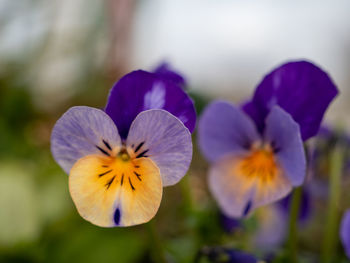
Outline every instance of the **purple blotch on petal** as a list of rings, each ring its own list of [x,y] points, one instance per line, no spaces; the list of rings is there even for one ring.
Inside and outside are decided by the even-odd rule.
[[[117,126],[122,138],[126,139],[132,122],[140,112],[151,109],[163,109],[169,112],[181,120],[191,133],[195,129],[196,114],[193,102],[186,92],[178,85],[171,81],[168,81],[154,73],[138,70],[130,73],[121,78],[113,87],[110,92],[107,104],[105,110],[107,114],[111,117]]]
[[[220,101],[216,101],[207,106],[199,120],[198,133],[199,146],[203,155],[207,158],[207,160],[212,162],[228,153],[234,152],[237,153],[243,153],[250,149],[251,145],[255,142],[259,141],[260,137],[251,119],[238,108],[228,102]]]
[[[290,114],[293,118],[300,126],[302,138],[306,140],[317,133],[326,110],[330,103],[338,93],[336,86],[326,72],[310,62],[304,61],[288,62],[280,66],[264,77],[262,81],[258,86],[251,101],[245,104],[243,108],[255,121],[261,133],[264,129],[264,121],[269,112],[274,105],[278,105]]]
[[[284,172],[289,179],[293,186],[298,186],[302,184],[305,178],[306,172],[306,158],[302,140],[300,134],[299,126],[288,113],[278,106],[274,106],[266,119],[266,128],[264,134],[265,140],[271,144],[276,152],[276,158],[278,162],[282,167]]]
[[[129,134],[126,142],[127,146],[138,145],[143,144],[137,152],[138,156],[142,153],[142,157],[146,155],[159,167],[164,187],[175,184],[184,176],[188,169],[192,159],[192,141],[191,134],[181,121],[169,112],[159,109],[143,111],[137,116],[131,125]]]
[[[84,156],[93,154],[108,155],[110,152],[109,148],[113,149],[121,146],[121,140],[117,128],[109,116],[101,110],[84,106],[71,107],[56,123],[51,134],[51,151],[56,162],[68,173],[76,161]]]
[[[341,222],[340,231],[340,236],[342,244],[344,248],[346,254],[349,259],[350,259],[350,209],[348,209],[344,214]]]
[[[120,210],[118,207],[115,211],[114,216],[114,221],[116,225],[119,225],[121,216]]]

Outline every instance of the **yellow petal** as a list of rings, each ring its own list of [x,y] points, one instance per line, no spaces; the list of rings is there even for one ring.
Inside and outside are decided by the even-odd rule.
[[[147,222],[155,215],[158,210],[162,196],[162,183],[158,167],[148,158],[130,159],[124,159],[120,157],[107,158],[96,155],[89,155],[78,160],[72,168],[70,172],[69,181],[69,187],[72,198],[80,215],[85,219],[96,225],[104,227],[123,226],[127,226],[139,224]]]

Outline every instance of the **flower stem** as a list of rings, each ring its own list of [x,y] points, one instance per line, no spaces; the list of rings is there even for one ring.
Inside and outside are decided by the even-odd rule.
[[[156,263],[167,263],[166,258],[165,256],[163,244],[162,244],[158,233],[156,229],[155,222],[155,218],[148,223],[146,224],[148,232],[149,238],[149,244],[151,248],[151,252],[152,260]]]
[[[326,221],[325,232],[323,240],[322,263],[330,263],[334,259],[336,246],[337,246],[338,234],[338,224],[339,214],[338,207],[340,202],[341,188],[341,177],[343,168],[344,156],[344,149],[338,144],[331,153],[330,158],[330,168],[329,175],[330,185],[328,205],[328,209]]]
[[[298,187],[293,191],[290,209],[289,228],[288,248],[289,250],[289,262],[292,263],[297,263],[298,261],[298,238],[297,233],[298,229],[298,222],[300,206],[302,194],[302,187]]]
[[[193,202],[190,185],[189,179],[189,175],[187,174],[180,182],[181,191],[183,199],[183,204],[186,212],[189,213],[193,212]]]

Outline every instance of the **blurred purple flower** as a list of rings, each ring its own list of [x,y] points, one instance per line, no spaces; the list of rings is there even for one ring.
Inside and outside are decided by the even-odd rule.
[[[350,209],[344,213],[341,223],[340,230],[340,238],[346,254],[349,259],[350,259]]]
[[[312,210],[312,204],[311,193],[308,187],[304,186],[302,189],[302,195],[300,203],[299,216],[299,222],[303,223],[304,222],[305,222],[310,218]],[[290,193],[288,196],[283,199],[278,203],[281,209],[287,216],[287,218],[289,217],[289,213],[292,199],[292,195]]]
[[[203,154],[212,164],[209,173],[209,187],[223,212],[230,217],[242,217],[248,214],[251,210],[278,200],[290,193],[293,187],[301,185],[305,177],[306,164],[305,155],[298,125],[291,116],[278,106],[273,107],[267,117],[263,136],[258,132],[254,123],[242,110],[227,102],[216,101],[212,103],[206,108],[199,121],[199,145]]]
[[[152,72],[156,73],[158,76],[159,77],[164,78],[171,81],[185,89],[187,84],[185,78],[171,67],[168,62],[163,62]]]
[[[222,213],[220,213],[220,221],[223,228],[227,233],[231,233],[238,229],[242,226],[241,221],[235,218],[233,218],[229,217]]]
[[[288,215],[281,207],[278,203],[276,203],[264,207],[258,210],[256,214],[258,221],[258,227],[253,239],[256,246],[266,251],[272,252],[278,249],[285,239],[287,234],[288,224]]]
[[[264,131],[265,119],[274,105],[278,105],[292,116],[295,121],[300,125],[302,139],[305,140],[317,134],[324,114],[328,106],[338,93],[337,89],[330,77],[321,69],[312,63],[305,61],[288,62],[280,66],[264,77],[262,81],[258,86],[253,97],[250,102],[246,103],[243,107],[244,111],[255,121],[260,132]]]
[[[51,150],[55,160],[69,175],[69,190],[78,211],[81,216],[92,223],[102,227],[129,226],[147,222],[155,215],[159,207],[162,196],[162,187],[175,184],[184,176],[190,164],[192,156],[192,147],[191,134],[188,128],[193,130],[196,117],[192,101],[179,86],[159,78],[155,74],[142,71],[134,71],[121,79],[111,90],[107,105],[106,112],[90,107],[80,106],[71,108],[58,120],[53,129],[51,137]]]

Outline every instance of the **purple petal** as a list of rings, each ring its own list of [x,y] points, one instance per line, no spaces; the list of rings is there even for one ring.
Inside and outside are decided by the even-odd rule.
[[[210,161],[215,161],[219,158],[227,153],[234,152],[244,152],[248,150],[253,143],[260,140],[260,137],[256,130],[255,126],[251,119],[247,116],[239,109],[230,103],[221,101],[217,101],[210,104],[204,111],[199,121],[198,135],[199,145],[203,155]]]
[[[192,132],[195,126],[196,116],[195,110],[193,102],[187,94],[176,84],[171,81],[167,81],[156,74],[140,70],[134,71],[126,75],[117,82],[111,90],[110,93],[105,111],[113,120],[117,126],[122,138],[126,139],[130,126],[132,122],[140,112],[151,109],[164,109],[171,113],[181,120],[188,129]]]
[[[345,252],[348,258],[350,259],[350,209],[348,210],[347,210],[343,216],[340,229],[340,235],[341,241],[343,245]]]
[[[177,72],[172,69],[168,63],[164,62],[163,62],[154,70],[154,74],[155,73],[161,78],[171,81],[180,86],[183,88],[187,87],[186,86],[186,81],[184,77]]]
[[[269,142],[273,147],[276,153],[276,157],[278,162],[289,179],[293,186],[298,186],[303,183],[306,173],[306,159],[302,140],[300,134],[299,126],[288,113],[279,107],[275,105],[266,119],[265,140]]]
[[[311,63],[306,61],[298,61],[284,64],[267,75],[258,86],[253,97],[252,101],[244,105],[243,108],[255,121],[259,127],[259,131],[263,131],[264,127],[264,120],[273,106],[278,105],[290,114],[293,118],[300,126],[302,137],[305,140],[315,135],[319,128],[325,112],[328,106],[338,92],[336,87],[328,75],[323,70]]]
[[[140,113],[135,119],[131,125],[129,134],[127,140],[127,147],[133,149],[135,156],[146,156],[156,163],[160,171],[164,186],[172,185],[176,183],[184,176],[188,169],[192,158],[192,141],[190,132],[183,124],[180,120],[165,110],[149,110]]]
[[[54,158],[59,165],[68,173],[75,162],[79,159],[87,155],[94,154],[109,155],[112,151],[117,151],[121,146],[121,140],[115,125],[109,116],[101,110],[85,106],[71,107],[56,123],[51,134],[51,150]]]

